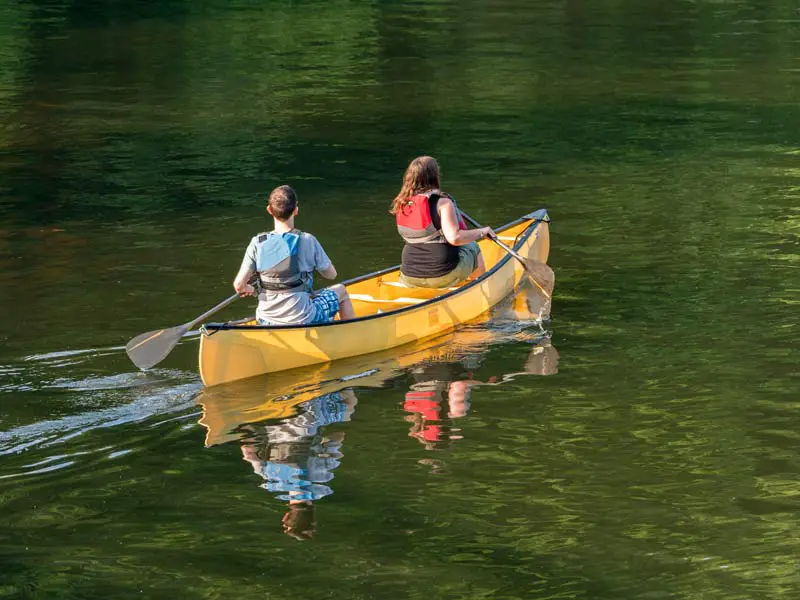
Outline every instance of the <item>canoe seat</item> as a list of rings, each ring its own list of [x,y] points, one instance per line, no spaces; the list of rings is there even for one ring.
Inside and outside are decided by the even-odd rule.
[[[426,300],[444,293],[458,289],[459,285],[453,287],[441,288],[422,288],[409,286],[399,281],[391,280],[385,280],[381,278],[377,282],[380,287],[387,287],[394,290],[384,290],[380,295],[398,293],[402,293],[402,291],[413,296],[424,297]]]
[[[409,290],[419,290],[423,289],[427,291],[432,289],[438,292],[447,291],[451,291],[459,288],[458,286],[454,287],[440,288],[420,288],[408,286],[398,281],[384,281],[382,280],[379,284],[399,288],[403,288]]]
[[[405,297],[401,297],[390,299],[377,299],[370,295],[365,294],[351,293],[349,295],[350,299],[362,302],[409,304],[415,304],[424,302],[427,300],[425,299]]]
[[[350,298],[353,302],[355,311],[357,316],[393,311],[398,309],[417,305],[457,289],[457,287],[441,289],[409,287],[397,281],[397,272],[392,272],[385,279],[381,277],[368,281],[358,282],[348,286],[348,291]]]

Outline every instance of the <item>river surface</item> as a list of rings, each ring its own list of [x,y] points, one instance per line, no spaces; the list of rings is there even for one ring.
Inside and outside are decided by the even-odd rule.
[[[491,598],[759,600],[800,596],[800,270],[800,10],[795,0],[458,2],[173,0],[20,0],[0,3],[0,514],[0,598]],[[225,298],[250,236],[265,229],[264,194],[281,183],[293,184],[301,199],[298,226],[317,235],[345,279],[398,263],[401,245],[387,211],[408,160],[423,153],[438,157],[445,186],[479,222],[497,226],[542,206],[552,215],[550,263],[558,275],[551,319],[540,323],[526,314],[528,290],[462,331],[415,347],[241,384],[225,392],[204,391],[195,369],[197,337],[187,339],[157,368],[142,374],[131,365],[121,347],[138,332],[184,323]],[[253,308],[243,299],[219,317],[240,318]]]

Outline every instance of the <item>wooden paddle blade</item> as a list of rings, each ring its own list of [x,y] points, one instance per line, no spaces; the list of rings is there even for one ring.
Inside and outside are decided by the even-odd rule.
[[[133,363],[141,369],[149,369],[163,360],[170,352],[187,331],[185,325],[171,328],[151,331],[139,335],[130,340],[126,346],[126,352]]]
[[[555,273],[547,264],[531,258],[525,260],[525,271],[537,286],[550,298],[553,292],[555,283]]]

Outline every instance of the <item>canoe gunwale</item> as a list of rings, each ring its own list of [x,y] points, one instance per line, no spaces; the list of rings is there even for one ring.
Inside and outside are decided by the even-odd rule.
[[[377,314],[366,315],[345,321],[333,321],[326,323],[310,325],[247,325],[234,322],[204,324],[201,328],[202,334],[210,336],[219,331],[242,330],[268,330],[279,331],[336,326],[384,318],[421,308],[451,297],[480,284],[500,269],[512,259],[511,255],[507,254],[497,261],[494,266],[476,279],[456,289],[413,305]],[[500,231],[507,229],[527,220],[532,219],[530,224],[522,234],[518,235],[514,245],[515,250],[522,246],[541,223],[549,223],[550,219],[545,209],[542,209],[514,220],[496,229]],[[400,264],[340,282],[346,286],[373,278],[400,269]]]

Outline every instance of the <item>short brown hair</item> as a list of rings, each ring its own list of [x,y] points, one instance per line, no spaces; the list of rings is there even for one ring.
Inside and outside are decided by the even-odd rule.
[[[294,189],[287,185],[283,185],[276,188],[270,193],[268,201],[268,207],[272,216],[280,220],[286,220],[292,215],[297,207],[297,195]]]

